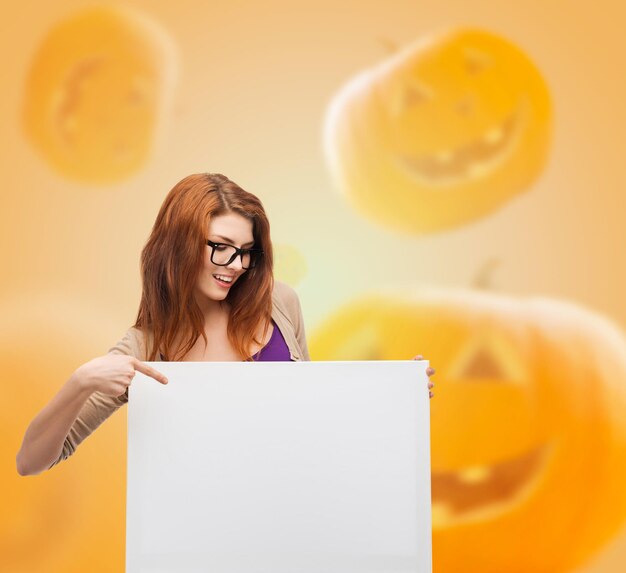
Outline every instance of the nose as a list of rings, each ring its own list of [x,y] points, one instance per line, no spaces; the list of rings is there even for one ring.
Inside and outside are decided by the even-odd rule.
[[[244,256],[242,254],[238,254],[232,262],[227,265],[227,268],[238,271],[243,270],[242,256]]]

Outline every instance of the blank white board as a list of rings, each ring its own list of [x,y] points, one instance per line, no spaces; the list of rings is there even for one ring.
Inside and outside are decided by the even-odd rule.
[[[138,373],[129,391],[127,502],[127,573],[425,573],[431,571],[431,519],[428,391],[425,361],[372,361],[364,362],[268,362],[252,363],[218,362],[149,363],[170,378],[166,386]]]

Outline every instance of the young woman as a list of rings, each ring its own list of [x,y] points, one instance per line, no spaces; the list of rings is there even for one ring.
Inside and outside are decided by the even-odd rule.
[[[29,425],[17,458],[17,470],[22,475],[38,474],[70,456],[81,442],[114,412],[128,401],[128,389],[137,370],[166,385],[166,377],[143,361],[296,361],[309,359],[300,304],[295,291],[286,285],[273,280],[273,261],[268,220],[260,200],[220,174],[197,174],[186,177],[171,190],[161,208],[141,258],[143,291],[136,323],[109,353],[80,366],[61,389]]]

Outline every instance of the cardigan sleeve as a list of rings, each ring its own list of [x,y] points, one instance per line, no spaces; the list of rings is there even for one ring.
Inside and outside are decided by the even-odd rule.
[[[79,445],[110,416],[121,407],[128,402],[128,391],[117,397],[104,394],[96,391],[87,399],[64,441],[63,447],[59,457],[48,467],[50,468],[71,456]],[[109,350],[110,354],[123,354],[133,356],[141,360],[145,360],[145,346],[141,332],[135,328],[131,328],[117,344]]]
[[[296,311],[294,318],[294,323],[296,338],[303,354],[303,360],[310,361],[310,357],[307,344],[304,323],[301,306],[298,296],[294,291]]]
[[[296,291],[290,286],[285,283],[276,280],[274,284],[273,300],[275,304],[288,321],[293,328],[293,333],[300,352],[300,356],[302,360],[310,361],[310,358],[307,344],[302,311],[300,302]]]

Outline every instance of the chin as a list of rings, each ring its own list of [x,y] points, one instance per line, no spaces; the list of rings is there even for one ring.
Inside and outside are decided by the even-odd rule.
[[[230,290],[226,291],[222,291],[218,289],[211,289],[210,292],[206,295],[209,299],[219,301],[226,299]]]

